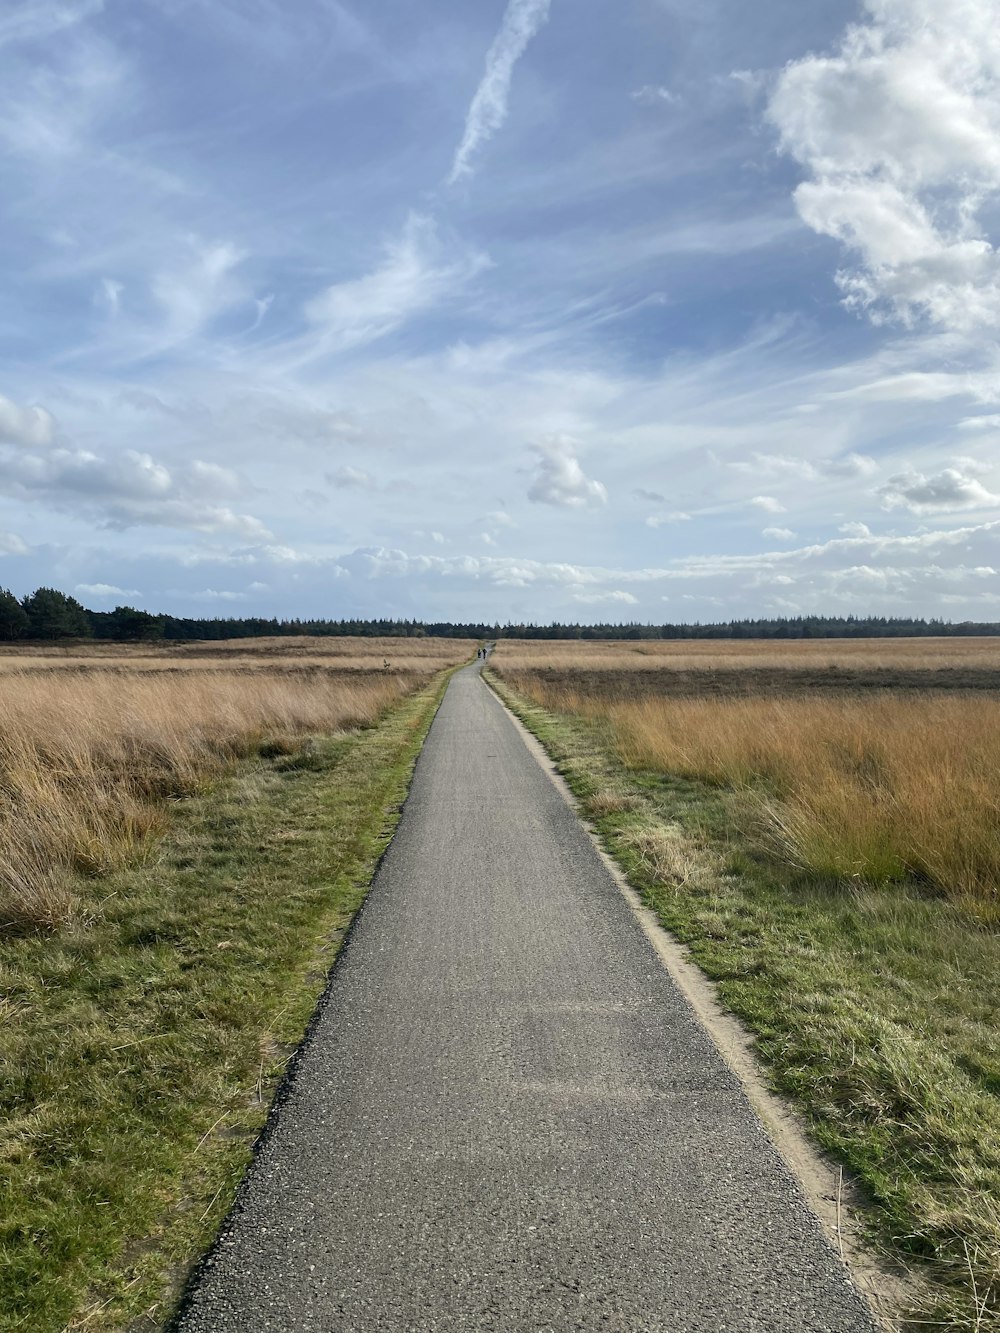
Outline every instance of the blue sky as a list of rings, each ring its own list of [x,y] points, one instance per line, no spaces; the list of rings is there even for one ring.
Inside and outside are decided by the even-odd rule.
[[[98,609],[125,602],[182,614],[390,615],[462,619],[689,620],[813,611],[1000,619],[1000,356],[1000,0],[824,0],[617,0],[423,0],[8,0],[0,21],[0,582],[20,593],[53,583]]]

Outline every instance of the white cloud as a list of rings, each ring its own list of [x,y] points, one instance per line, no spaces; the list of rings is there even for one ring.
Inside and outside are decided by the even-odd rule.
[[[785,67],[767,109],[784,146],[811,175],[794,193],[799,214],[813,230],[836,238],[857,256],[858,265],[837,275],[848,305],[866,311],[875,322],[894,316],[909,324],[922,316],[948,329],[966,332],[1000,323],[1000,257],[983,230],[985,206],[1000,186],[1000,14],[995,0],[866,0],[867,22],[849,26],[835,55],[810,55]]]
[[[20,407],[0,394],[0,442],[9,443],[30,447],[43,447],[51,444],[54,434],[54,422],[52,416],[43,408],[39,406]]]
[[[124,283],[107,277],[103,277],[95,297],[95,303],[104,307],[109,314],[115,317],[119,312],[121,295],[124,289]]]
[[[766,495],[759,495],[752,498],[749,503],[755,507],[770,513],[781,513],[786,512],[785,506],[775,497]]]
[[[400,236],[385,245],[383,264],[366,276],[330,286],[306,305],[306,316],[320,331],[322,351],[336,351],[371,343],[396,330],[414,316],[439,304],[458,290],[490,264],[483,254],[467,250],[447,254],[433,218],[414,212],[410,214]]]
[[[122,596],[138,597],[142,594],[136,589],[125,589],[106,583],[81,583],[76,585],[75,591],[87,596],[101,598],[110,598]]]
[[[23,540],[15,534],[7,532],[0,532],[0,554],[5,555],[23,555],[27,553],[29,548]]]
[[[219,465],[195,459],[186,470],[186,481],[190,490],[203,499],[222,499],[246,493],[248,486],[234,470]]]
[[[194,531],[228,533],[250,539],[264,539],[270,535],[260,520],[222,505],[205,502],[240,485],[235,473],[212,464],[195,463],[174,473],[147,453],[129,449],[101,456],[89,450],[57,448],[42,454],[0,449],[0,489],[14,495],[36,495],[66,510],[90,516],[96,515],[110,527],[122,529],[143,525],[165,526]]]
[[[327,482],[338,489],[374,489],[375,485],[374,478],[366,471],[347,465],[343,465],[334,472],[325,474]]]
[[[806,480],[815,480],[825,477],[850,477],[867,475],[877,470],[878,465],[873,459],[855,452],[851,452],[826,459],[812,460],[790,455],[772,454],[754,451],[747,458],[734,461],[728,465],[735,471],[748,474],[766,473],[775,476]]]
[[[891,477],[877,491],[886,509],[904,508],[915,514],[926,514],[963,509],[994,507],[1000,505],[1000,497],[987,490],[974,474],[979,469],[957,460],[957,466],[948,467],[939,473],[929,477],[917,471],[909,470]]]
[[[677,104],[680,100],[678,95],[662,85],[645,85],[632,92],[631,98],[639,104],[652,107]]]
[[[575,603],[594,605],[610,604],[631,605],[639,605],[639,599],[626,591],[617,590],[600,593],[574,593],[572,599]]]
[[[533,449],[540,456],[536,473],[527,494],[531,501],[562,507],[581,507],[607,504],[607,491],[603,484],[586,477],[575,454],[576,441],[565,435],[551,436]]]
[[[103,11],[105,0],[18,0],[13,0],[0,18],[0,47],[20,41],[34,41],[51,36],[64,29],[74,26]]]
[[[645,522],[646,526],[655,529],[668,525],[680,522],[686,522],[691,521],[692,515],[683,511],[672,511],[668,513],[657,515],[652,515],[646,518]]]
[[[820,474],[835,477],[858,477],[870,475],[878,470],[879,464],[870,457],[852,451],[837,458],[831,459],[817,466]]]
[[[229,590],[218,590],[210,588],[187,594],[192,600],[210,602],[216,601],[227,602],[241,602],[247,600],[248,594],[244,592]]]
[[[763,530],[762,535],[767,538],[779,541],[787,541],[792,540],[796,537],[796,533],[792,530],[782,527],[768,527]]]
[[[56,23],[56,6],[44,5],[39,13],[36,36],[55,33],[59,27],[76,26],[76,32],[47,43],[45,58],[30,50],[26,53],[4,52],[4,78],[0,85],[0,142],[31,164],[49,161],[64,165],[73,156],[87,154],[90,134],[111,114],[128,78],[127,64],[114,46],[79,21],[88,16],[84,6],[66,7],[64,14],[76,10],[72,23]],[[0,17],[0,49],[13,45],[10,17]],[[21,34],[30,37],[24,26]]]
[[[463,136],[455,155],[448,183],[453,184],[461,178],[472,173],[472,159],[481,146],[491,138],[506,120],[510,87],[514,67],[533,38],[548,19],[551,0],[509,0],[500,29],[487,54],[483,76],[468,110]]]
[[[247,252],[230,241],[205,243],[194,237],[187,237],[173,265],[154,275],[151,285],[153,297],[163,310],[166,325],[155,335],[157,342],[172,345],[198,335],[221,313],[235,304],[249,300],[249,294],[244,284],[236,278],[236,270],[249,257]]]
[[[839,526],[838,531],[845,536],[859,538],[867,538],[872,536],[871,532],[867,525],[862,522],[856,521],[849,521]]]

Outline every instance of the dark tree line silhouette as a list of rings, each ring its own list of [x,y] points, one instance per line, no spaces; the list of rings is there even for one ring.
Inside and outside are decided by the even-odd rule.
[[[191,618],[157,614],[122,605],[109,612],[87,610],[76,598],[44,586],[19,600],[10,590],[0,589],[0,641],[93,639],[126,642],[165,640],[211,640],[289,636],[369,636],[558,639],[787,639],[998,635],[1000,624],[905,617],[857,616],[812,616],[731,620],[727,622],[678,624],[606,623],[592,625],[554,622],[550,624],[466,622],[426,622],[409,619],[287,619],[255,617]]]

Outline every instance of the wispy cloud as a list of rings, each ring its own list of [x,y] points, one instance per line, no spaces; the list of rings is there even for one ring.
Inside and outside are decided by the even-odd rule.
[[[49,37],[63,29],[73,26],[104,10],[104,0],[20,0],[20,4],[14,2],[0,19],[0,47],[20,41],[30,41]]]
[[[318,352],[338,351],[374,342],[402,326],[415,315],[440,303],[490,264],[483,253],[459,249],[447,254],[433,217],[414,212],[410,214],[400,236],[386,244],[382,263],[368,275],[330,286],[306,305],[306,315],[319,332]]]
[[[479,149],[503,124],[507,116],[510,85],[514,67],[533,38],[548,19],[551,0],[509,0],[501,27],[487,54],[484,75],[469,107],[463,136],[455,155],[448,181],[451,185],[472,172],[472,160]]]

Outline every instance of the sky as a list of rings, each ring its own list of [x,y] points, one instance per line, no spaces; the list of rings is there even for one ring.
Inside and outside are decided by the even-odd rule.
[[[693,621],[808,613],[1000,618],[1000,0],[474,0],[7,0],[0,10],[0,584],[21,595],[44,583],[101,610],[123,603],[180,615],[381,616],[487,621]]]

